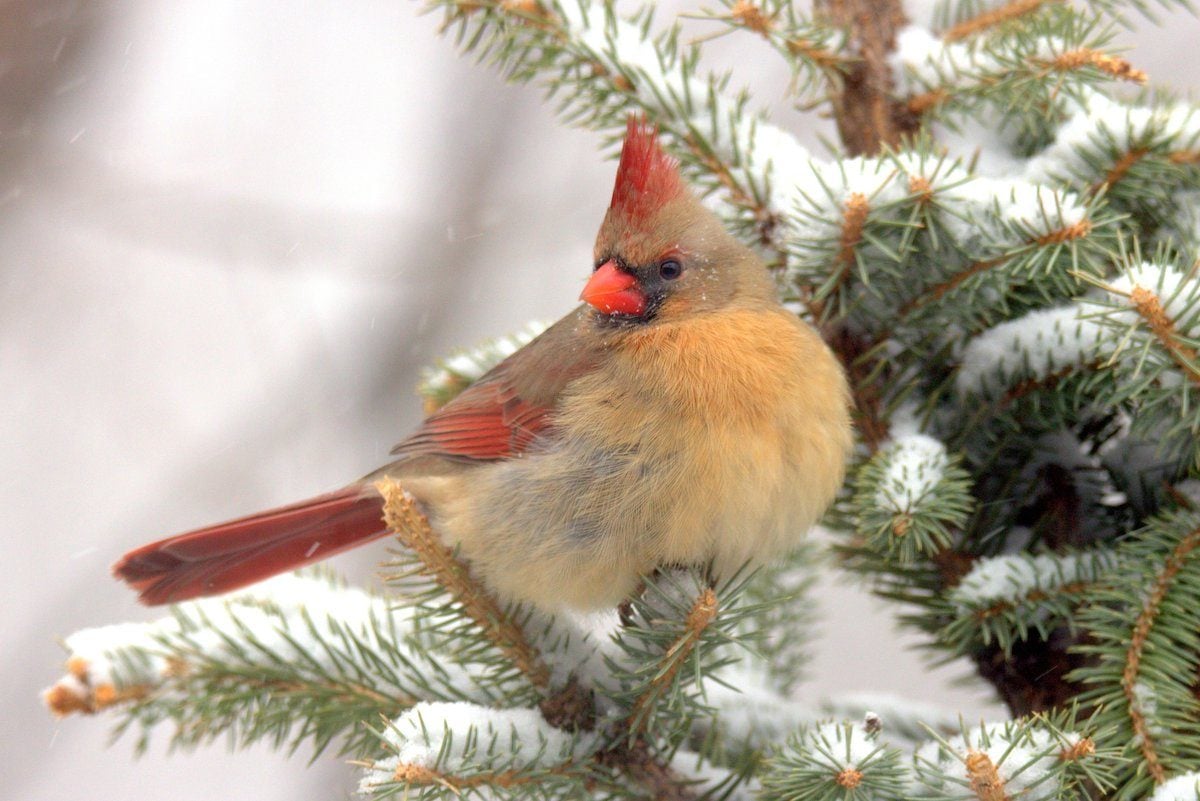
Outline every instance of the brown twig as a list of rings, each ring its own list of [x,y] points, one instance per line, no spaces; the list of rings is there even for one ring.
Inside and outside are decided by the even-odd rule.
[[[970,784],[970,789],[980,801],[1008,801],[1008,796],[1004,789],[1004,782],[995,765],[986,753],[978,750],[972,750],[967,753],[965,764]]]
[[[860,785],[863,777],[862,773],[852,767],[847,767],[840,771],[834,778],[835,783],[848,790],[853,790]]]
[[[1139,316],[1144,320],[1156,338],[1194,385],[1200,386],[1200,368],[1197,361],[1197,352],[1191,347],[1179,340],[1174,322],[1166,312],[1157,294],[1150,290],[1136,285],[1127,295]]]
[[[625,723],[631,740],[640,739],[648,722],[650,708],[673,682],[678,673],[698,644],[704,632],[719,613],[719,601],[713,589],[705,588],[695,600],[687,618],[684,630],[667,651],[656,677],[635,701]]]
[[[394,769],[392,781],[418,787],[424,786],[439,787],[451,790],[456,795],[460,795],[462,790],[484,787],[514,788],[541,782],[546,775],[570,777],[584,775],[584,771],[573,763],[567,762],[562,765],[539,772],[535,775],[522,775],[518,770],[479,773],[467,776],[460,776],[421,765],[409,764],[400,764]]]
[[[1092,67],[1114,78],[1145,85],[1149,77],[1143,70],[1134,68],[1126,59],[1084,47],[1080,47],[1063,53],[1046,63],[1046,68],[1051,71],[1062,72],[1074,71],[1086,67]]]
[[[1142,146],[1125,151],[1114,163],[1102,180],[1093,186],[1091,190],[1093,194],[1104,188],[1111,187],[1123,179],[1130,169],[1146,156],[1150,151]]]
[[[429,576],[461,605],[464,613],[474,621],[498,650],[511,660],[515,667],[536,687],[543,690],[548,687],[550,675],[537,650],[530,645],[521,626],[506,613],[487,589],[471,575],[470,571],[436,535],[412,498],[397,481],[385,478],[374,484],[384,500],[384,521],[403,544],[417,555]]]
[[[1095,755],[1096,749],[1094,741],[1090,738],[1084,737],[1072,745],[1064,749],[1060,752],[1059,757],[1062,761],[1077,761]]]
[[[952,42],[969,37],[1012,20],[1031,14],[1049,2],[1056,2],[1060,0],[1011,0],[1008,3],[988,10],[960,22],[943,32],[942,36],[944,40]]]
[[[1011,253],[973,263],[967,269],[953,275],[949,278],[930,287],[921,294],[909,300],[900,310],[900,316],[905,316],[930,302],[938,300],[969,279],[995,267],[1002,265],[1021,254],[1022,250],[1018,250]],[[1087,218],[1041,235],[1027,243],[1027,247],[1060,244],[1087,237],[1093,231],[1092,223]]]
[[[1121,684],[1131,724],[1148,772],[1156,784],[1163,784],[1166,774],[1155,746],[1154,733],[1144,717],[1137,695],[1137,687],[1143,654],[1151,631],[1157,619],[1162,603],[1171,584],[1191,552],[1200,546],[1200,527],[1189,533],[1174,548],[1154,580],[1152,588],[1135,623],[1126,653],[1125,665],[1122,673]]]
[[[1069,72],[1089,67],[1094,68],[1114,78],[1144,84],[1148,79],[1145,72],[1135,68],[1125,59],[1088,48],[1079,48],[1063,53],[1050,60],[1039,59],[1030,63],[1036,68],[1040,68],[1043,75],[1053,72]],[[959,90],[954,87],[942,86],[909,96],[903,105],[907,112],[917,118],[952,99],[956,93],[992,86],[1000,82],[1003,76],[995,75],[982,75],[971,85]]]
[[[1032,590],[1024,594],[1019,602],[1037,603],[1059,595],[1071,595],[1083,593],[1094,588],[1095,583],[1079,581],[1066,584],[1056,588],[1052,591],[1039,589]],[[972,614],[976,620],[983,621],[1001,615],[1017,607],[1018,601],[998,601],[991,606],[981,609],[975,610]]]

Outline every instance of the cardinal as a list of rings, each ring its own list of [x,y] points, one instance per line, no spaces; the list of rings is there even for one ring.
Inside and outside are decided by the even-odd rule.
[[[610,608],[629,596],[645,576],[666,565],[706,565],[719,577],[786,552],[823,513],[841,484],[851,439],[847,386],[841,366],[814,330],[780,305],[763,262],[725,230],[717,217],[690,192],[650,125],[629,118],[611,201],[595,242],[593,271],[581,294],[582,304],[430,416],[393,450],[396,460],[343,489],[301,502],[155,542],[126,554],[113,568],[150,605],[227,592],[383,537],[382,498],[372,484],[383,476],[396,480],[416,498],[437,534],[467,560],[473,573],[499,596],[549,610]]]

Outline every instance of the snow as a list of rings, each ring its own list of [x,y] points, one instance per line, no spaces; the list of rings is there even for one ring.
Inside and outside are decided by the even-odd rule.
[[[1080,197],[1074,193],[1032,183],[1021,178],[978,176],[947,191],[941,204],[950,211],[944,218],[952,236],[965,247],[972,250],[1022,246],[1043,236],[1074,226],[1087,218],[1088,208]]]
[[[384,734],[383,740],[392,755],[365,768],[359,787],[360,793],[369,794],[392,782],[397,768],[403,766],[426,768],[445,774],[466,776],[511,770],[532,770],[557,767],[584,753],[591,738],[576,738],[550,725],[537,709],[495,709],[468,703],[423,702],[416,705],[394,720]]]
[[[1159,785],[1152,794],[1148,797],[1147,801],[1200,801],[1200,772],[1189,772],[1174,777]]]
[[[82,676],[68,676],[56,683],[81,698],[70,678],[81,679],[86,690],[106,686],[159,686],[173,674],[171,652],[194,653],[210,660],[267,665],[295,663],[299,673],[325,672],[331,675],[376,675],[379,689],[406,696],[425,687],[431,692],[482,701],[492,700],[496,689],[483,685],[457,663],[421,651],[406,640],[413,635],[412,608],[399,607],[356,588],[342,587],[326,579],[283,574],[232,595],[189,602],[173,608],[174,614],[148,623],[126,623],[82,630],[66,637],[69,670]],[[392,677],[380,672],[379,664],[389,664],[396,673]]]
[[[1125,297],[1136,288],[1147,289],[1157,296],[1165,311],[1175,324],[1179,333],[1186,336],[1196,333],[1193,329],[1197,321],[1197,307],[1200,300],[1200,281],[1179,271],[1172,266],[1160,265],[1149,262],[1143,262],[1131,267],[1121,276],[1109,282],[1108,286],[1120,294],[1120,301],[1125,303],[1132,309],[1132,299]],[[1136,320],[1136,312],[1131,311],[1117,315],[1117,319],[1131,324]]]
[[[611,672],[606,665],[606,660],[619,660],[622,653],[610,636],[621,626],[616,610],[586,613],[563,609],[552,617],[531,610],[523,626],[533,646],[545,656],[544,661],[551,670],[550,686],[563,686],[572,676],[585,686],[603,688],[612,682]],[[601,695],[596,698],[601,704],[605,697]]]
[[[889,59],[898,92],[901,96],[917,94],[936,88],[972,88],[994,77],[1004,77],[1014,69],[1011,64],[996,57],[977,41],[947,42],[926,29],[911,24],[897,32],[896,47]],[[1045,59],[1049,60],[1066,49],[1064,42],[1057,36],[1038,37],[1034,46],[1022,51],[1023,60]]]
[[[1162,723],[1157,722],[1158,718],[1159,701],[1154,688],[1140,680],[1133,683],[1129,689],[1132,696],[1130,705],[1131,711],[1140,714],[1145,721],[1147,733],[1154,736],[1163,735],[1166,731]],[[1136,733],[1133,739],[1136,744],[1140,744],[1143,735]]]
[[[886,451],[886,470],[876,494],[876,504],[881,508],[899,514],[908,513],[925,499],[941,480],[949,461],[945,446],[939,441],[925,434],[913,433],[895,438]]]
[[[1036,182],[1057,182],[1077,175],[1089,181],[1096,179],[1097,164],[1106,169],[1131,148],[1152,146],[1156,152],[1166,153],[1175,150],[1194,148],[1200,138],[1200,113],[1193,105],[1168,103],[1155,106],[1127,105],[1093,90],[1081,91],[1081,106],[1056,132],[1055,141],[1026,163],[1024,178]]]
[[[1061,771],[1061,752],[1079,740],[1075,734],[1055,734],[1044,729],[1010,723],[987,724],[945,742],[930,741],[916,752],[916,775],[922,784],[935,791],[948,793],[950,797],[967,799],[976,797],[970,789],[971,776],[968,771],[968,760],[984,754],[995,768],[1004,785],[1005,796],[1030,801],[1045,801],[1057,797],[1059,785],[1055,778]]]
[[[1022,603],[1036,590],[1047,590],[1078,582],[1091,582],[1117,566],[1116,557],[1108,550],[1067,554],[1009,555],[982,558],[976,561],[969,572],[949,594],[949,600],[960,612],[989,607],[1001,602]]]
[[[1016,153],[1021,137],[1020,128],[1006,123],[992,108],[980,107],[978,113],[962,119],[955,118],[953,127],[934,120],[932,126],[933,139],[949,152],[970,161],[974,175],[991,177],[1020,176],[1025,168],[1026,160]]]
[[[956,389],[961,396],[980,395],[994,399],[1018,380],[1042,379],[1072,365],[1081,365],[1095,358],[1104,329],[1094,321],[1080,318],[1084,311],[1077,304],[1031,312],[1021,317],[995,326],[972,339],[961,353],[961,365],[955,380]]]
[[[932,29],[940,23],[944,17],[949,3],[945,0],[910,0],[904,4],[904,13],[914,26],[920,26],[921,28]]]
[[[889,63],[892,69],[898,96],[921,93],[929,86],[941,83],[940,71],[965,59],[969,53],[964,45],[948,44],[925,28],[914,25],[908,25],[897,32],[895,50],[889,55]]]

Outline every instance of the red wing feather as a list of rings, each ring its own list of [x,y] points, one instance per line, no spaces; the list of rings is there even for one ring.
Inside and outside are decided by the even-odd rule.
[[[551,409],[523,400],[505,380],[502,371],[470,387],[446,406],[429,417],[416,432],[393,449],[392,453],[407,456],[432,455],[476,461],[495,461],[511,458],[522,453],[536,437],[548,428]]]
[[[591,309],[582,305],[496,366],[441,409],[432,414],[413,434],[394,448],[392,453],[400,455],[400,461],[419,456],[440,457],[463,462],[490,462],[519,457],[537,440],[553,436],[553,424],[561,396],[571,383],[596,367],[604,353],[603,343],[598,337],[581,335],[580,330],[588,321]]]

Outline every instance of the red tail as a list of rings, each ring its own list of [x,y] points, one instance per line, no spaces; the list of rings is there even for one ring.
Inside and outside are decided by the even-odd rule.
[[[140,601],[152,605],[181,601],[200,596],[220,594],[323,559],[388,533],[382,519],[382,499],[370,487],[352,486],[345,489],[239,519],[161,540],[131,551],[113,566],[113,574],[140,592]]]

